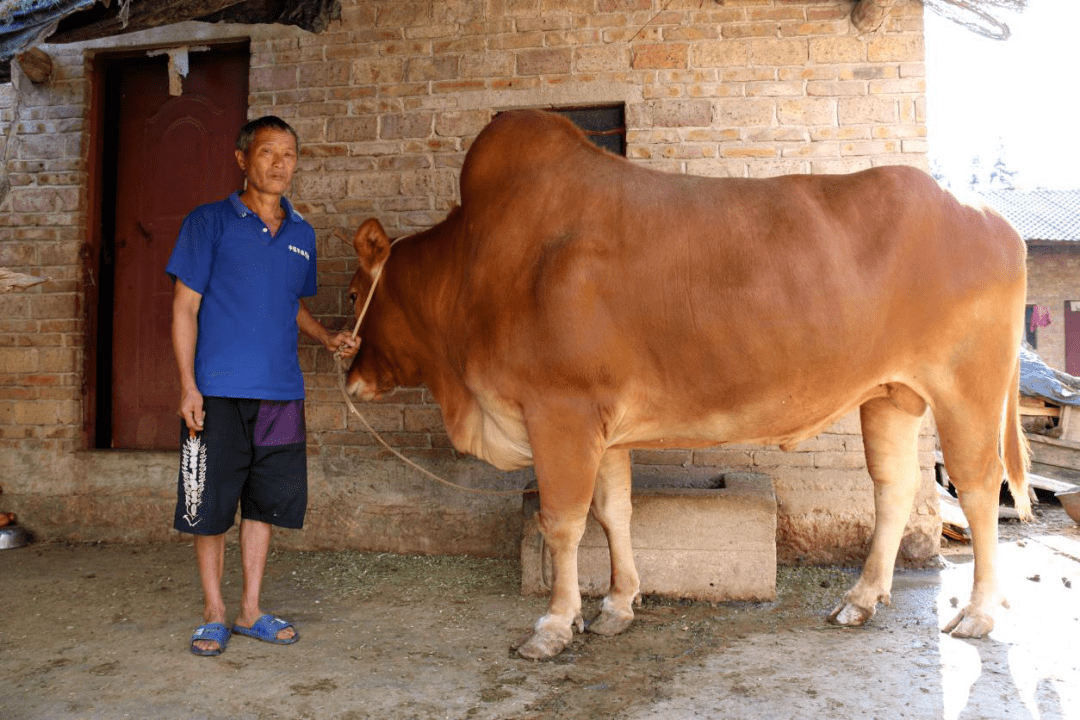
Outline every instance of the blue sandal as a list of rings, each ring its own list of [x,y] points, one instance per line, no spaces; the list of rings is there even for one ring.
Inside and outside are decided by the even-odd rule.
[[[190,649],[193,654],[201,656],[216,656],[221,654],[225,651],[230,635],[229,628],[225,625],[221,623],[209,623],[201,626],[196,629],[192,636]],[[194,643],[198,641],[210,641],[218,643],[218,648],[206,650],[196,647]]]
[[[232,629],[233,633],[250,637],[273,644],[293,644],[299,640],[299,633],[294,630],[294,636],[287,638],[277,638],[278,633],[287,628],[293,627],[292,623],[277,617],[264,613],[250,628],[234,625]]]

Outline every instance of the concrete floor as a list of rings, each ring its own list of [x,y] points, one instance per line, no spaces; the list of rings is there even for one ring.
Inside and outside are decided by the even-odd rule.
[[[1080,528],[1066,520],[1008,533],[1000,546],[1001,576],[1012,607],[1000,613],[996,630],[983,641],[956,640],[938,631],[968,594],[972,567],[964,547],[952,547],[943,570],[899,572],[890,607],[882,609],[866,628],[851,630],[828,627],[823,616],[856,575],[850,568],[780,568],[775,603],[686,603],[646,598],[630,631],[615,639],[582,635],[552,663],[517,660],[509,648],[547,607],[545,598],[522,598],[516,560],[378,555],[347,552],[277,552],[271,555],[263,606],[296,622],[303,639],[294,646],[278,647],[235,636],[220,658],[199,658],[188,653],[188,639],[202,612],[191,547],[181,543],[137,546],[44,544],[0,552],[0,719],[19,720],[50,718],[683,718],[888,718],[1005,719],[1080,718]],[[230,546],[226,579],[231,598],[239,594],[238,552]]]

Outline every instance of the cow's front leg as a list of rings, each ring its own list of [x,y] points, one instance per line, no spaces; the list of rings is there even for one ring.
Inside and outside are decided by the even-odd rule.
[[[630,454],[628,450],[608,450],[602,458],[592,504],[592,512],[605,532],[609,547],[611,574],[609,591],[602,604],[600,614],[588,624],[588,631],[609,636],[620,633],[629,627],[634,618],[633,604],[639,594],[640,584],[634,561],[630,531],[632,478]]]
[[[538,620],[530,637],[517,648],[519,655],[531,659],[549,659],[561,652],[572,639],[574,628],[583,631],[577,559],[578,547],[585,528],[602,453],[597,430],[585,419],[593,416],[587,412],[581,412],[571,402],[527,414],[526,421],[533,453],[540,498],[538,524],[552,558],[553,576],[550,604],[547,613]]]
[[[578,585],[577,550],[587,519],[587,510],[579,516],[545,511],[541,500],[542,509],[539,514],[539,526],[552,557],[554,575],[548,612],[537,620],[531,635],[517,647],[518,654],[525,658],[537,660],[551,658],[561,652],[572,640],[574,628],[583,632],[580,591]]]

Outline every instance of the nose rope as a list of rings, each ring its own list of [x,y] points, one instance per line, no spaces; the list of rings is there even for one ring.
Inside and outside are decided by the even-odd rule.
[[[359,329],[373,298],[376,287],[381,276],[384,265],[380,265],[373,275],[372,284],[363,306],[352,331],[351,336],[353,340],[357,340]]]
[[[352,340],[357,340],[360,327],[372,300],[379,280],[381,276],[388,258],[381,263],[372,274],[372,284],[363,306],[358,316],[351,334]],[[399,237],[390,242],[390,249],[402,239]],[[339,360],[343,359],[340,354],[342,351],[340,347],[334,356]]]
[[[343,350],[340,346],[334,355],[338,371],[338,386],[350,412],[357,416],[367,430],[379,444],[404,463],[429,478],[437,482],[462,491],[478,494],[501,496],[518,496],[538,491],[535,489],[526,489],[519,491],[500,491],[466,487],[443,478],[419,465],[388,444],[354,405],[348,393],[345,382],[347,367],[342,354]],[[359,329],[372,300],[383,266],[380,266],[373,274],[372,285],[352,332],[352,339],[357,340]]]

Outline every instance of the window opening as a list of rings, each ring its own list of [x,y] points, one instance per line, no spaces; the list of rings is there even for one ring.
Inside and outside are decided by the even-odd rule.
[[[569,119],[582,130],[594,144],[615,154],[626,156],[626,148],[625,107],[621,104],[581,107],[553,108],[552,111]]]

